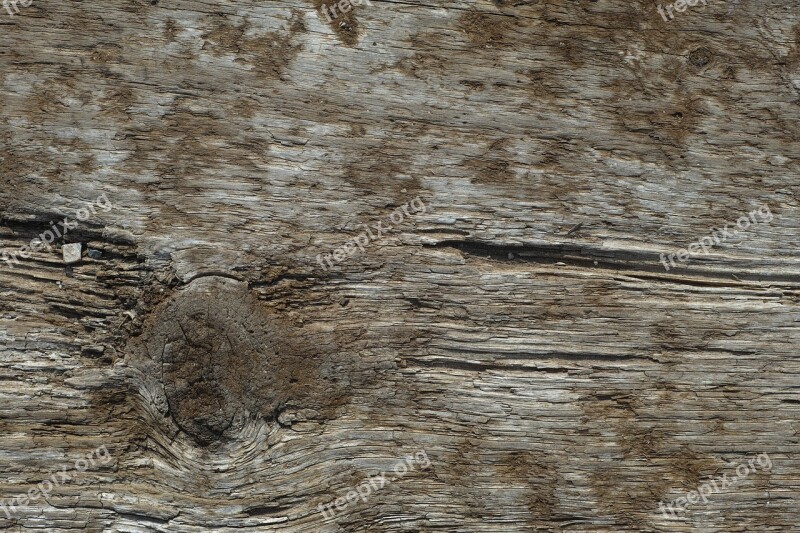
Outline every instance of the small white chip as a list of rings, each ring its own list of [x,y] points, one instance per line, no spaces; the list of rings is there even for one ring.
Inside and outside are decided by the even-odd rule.
[[[82,245],[80,243],[64,244],[62,248],[63,259],[66,264],[72,264],[80,262],[81,260]]]

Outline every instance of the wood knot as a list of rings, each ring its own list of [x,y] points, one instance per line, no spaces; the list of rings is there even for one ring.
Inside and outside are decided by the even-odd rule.
[[[699,47],[689,53],[688,60],[690,64],[696,67],[700,68],[705,66],[711,62],[713,58],[713,53],[708,48],[704,47]]]
[[[319,368],[325,356],[312,352],[323,347],[319,342],[306,339],[287,325],[250,291],[245,283],[222,277],[212,276],[197,278],[157,308],[147,320],[139,343],[139,359],[146,361],[147,372],[157,374],[163,387],[168,411],[177,426],[203,446],[235,435],[249,417],[256,416],[275,421],[287,402],[294,401],[296,407],[312,409],[336,399],[336,389]]]

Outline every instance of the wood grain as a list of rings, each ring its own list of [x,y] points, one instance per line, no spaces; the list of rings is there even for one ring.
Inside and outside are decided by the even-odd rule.
[[[373,0],[328,23],[321,11],[329,0],[206,3],[193,0],[113,0],[103,3],[35,0],[12,18],[0,10],[0,252],[14,252],[103,193],[112,204],[12,268],[0,260],[0,472],[0,504],[8,504],[66,467],[73,475],[43,497],[0,513],[0,527],[10,531],[85,532],[262,532],[800,531],[800,400],[797,396],[800,282],[798,228],[800,19],[796,2],[745,0],[692,7],[665,23],[652,0],[419,2]],[[766,452],[772,463],[670,520],[658,507]],[[673,253],[766,204],[773,216],[666,272],[659,255]],[[426,206],[332,267],[323,269],[316,258],[343,245],[417,197]],[[430,460],[326,519],[318,509],[423,450]],[[75,463],[105,445],[113,459],[78,472]],[[83,261],[67,270],[58,246],[83,243]]]

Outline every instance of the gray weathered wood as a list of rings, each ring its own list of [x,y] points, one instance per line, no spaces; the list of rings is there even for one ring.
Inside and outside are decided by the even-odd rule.
[[[11,267],[0,261],[0,455],[0,503],[7,503],[67,467],[72,478],[6,515],[0,507],[0,527],[15,531],[223,532],[446,531],[797,531],[800,520],[800,416],[798,200],[800,22],[797,3],[766,0],[692,6],[665,23],[652,1],[370,2],[327,24],[321,12],[329,0],[207,3],[190,0],[83,2],[34,1],[12,18],[0,11],[0,217],[0,252],[13,252],[94,201],[94,212],[54,244]],[[666,272],[658,256],[676,252],[765,204],[774,217]],[[773,462],[671,520],[658,507],[762,454]],[[430,459],[327,520],[318,509],[419,451]],[[393,228],[328,269],[318,261],[380,222]],[[112,457],[78,473],[73,465],[103,445]],[[67,270],[59,245],[83,243],[83,260]]]

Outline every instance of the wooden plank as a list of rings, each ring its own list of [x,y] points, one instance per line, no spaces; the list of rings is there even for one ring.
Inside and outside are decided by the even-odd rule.
[[[86,3],[35,0],[10,18],[0,9],[0,178],[0,292],[0,422],[0,526],[14,531],[224,532],[445,531],[794,531],[798,522],[800,400],[796,398],[800,257],[797,252],[799,6],[790,2],[700,2],[665,21],[652,1],[399,3],[370,0],[327,22],[328,0],[206,3],[193,0]],[[663,506],[694,491],[707,491],[672,518]],[[67,269],[60,246],[82,242],[83,261]],[[692,246],[692,258],[665,269],[662,259]],[[19,255],[37,237],[54,245]],[[742,463],[748,472],[728,485]]]

